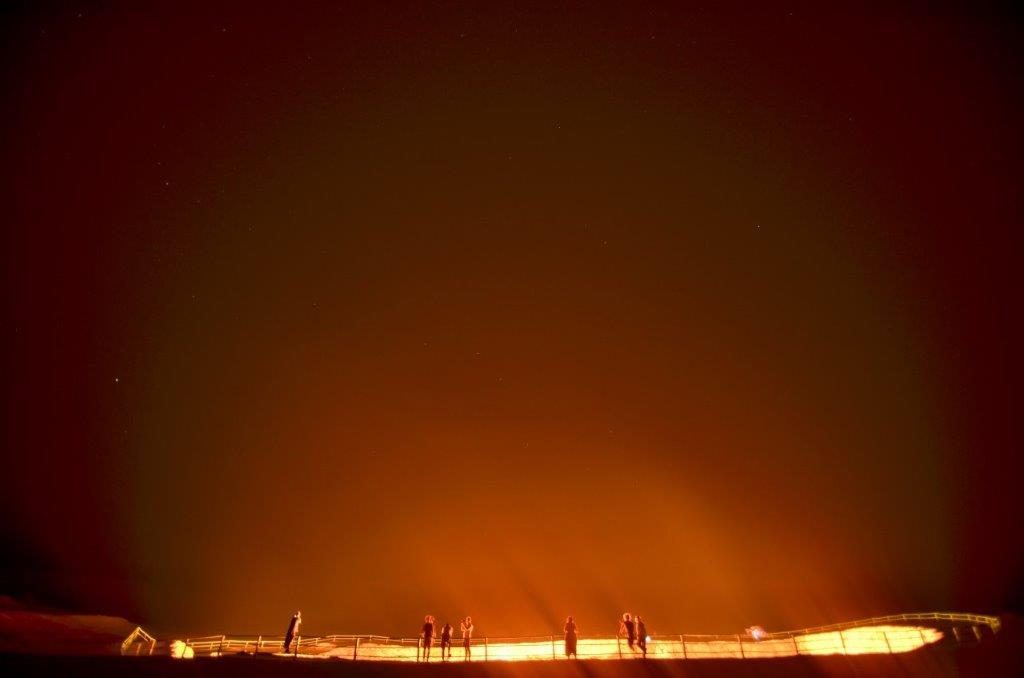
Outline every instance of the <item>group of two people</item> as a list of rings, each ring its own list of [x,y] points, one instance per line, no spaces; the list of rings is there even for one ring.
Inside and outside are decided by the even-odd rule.
[[[424,661],[429,661],[431,649],[435,636],[435,619],[433,615],[425,615],[421,638],[424,650]],[[468,616],[460,621],[460,630],[463,638],[464,660],[471,660],[471,641],[474,628],[472,617]],[[451,657],[451,646],[454,629],[451,624],[446,622],[442,628],[440,636],[442,660],[447,662]]]
[[[649,637],[647,631],[645,623],[638,614],[634,619],[629,612],[623,614],[618,633],[620,636],[626,634],[628,645],[631,651],[635,651],[639,648],[645,658],[647,654],[647,645]]]

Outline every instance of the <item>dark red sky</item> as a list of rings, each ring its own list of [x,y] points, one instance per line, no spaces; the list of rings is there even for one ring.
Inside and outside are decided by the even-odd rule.
[[[119,613],[161,629],[274,633],[300,607],[310,632],[415,633],[421,615],[474,616],[483,634],[545,633],[574,613],[585,631],[610,630],[622,610],[645,612],[653,632],[733,630],[754,622],[778,629],[923,608],[997,612],[1021,607],[1020,356],[1020,23],[992,9],[928,12],[809,9],[796,3],[740,10],[569,5],[313,5],[268,10],[222,3],[32,7],[3,9],[5,361],[3,592],[85,610]]]

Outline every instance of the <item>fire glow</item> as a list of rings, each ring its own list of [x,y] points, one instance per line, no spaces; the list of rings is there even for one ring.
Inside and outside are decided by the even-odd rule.
[[[1000,632],[1001,623],[998,617],[957,612],[928,612],[893,615],[792,631],[768,632],[759,626],[748,627],[742,634],[656,634],[649,636],[646,658],[638,645],[631,648],[624,637],[585,637],[578,640],[577,655],[579,660],[672,660],[780,658],[802,656],[902,654],[937,645],[946,638],[958,645],[965,637],[972,643]],[[395,638],[373,635],[337,635],[296,637],[289,653],[282,652],[284,636],[238,636],[218,635],[174,641],[156,639],[138,626],[122,643],[121,655],[132,656],[169,654],[183,659],[190,656],[269,655],[314,659],[437,663],[443,661],[440,643],[434,643],[428,658],[421,638]],[[472,639],[472,661],[567,661],[562,635],[504,638],[478,637]],[[460,662],[467,659],[459,642],[450,650],[449,661]]]
[[[730,639],[719,637],[654,637],[649,645],[647,659],[729,659],[788,657],[803,655],[839,655],[892,654],[910,652],[941,640],[944,632],[933,628],[917,626],[867,626],[834,631],[779,638],[768,638],[758,641],[741,637]],[[501,640],[474,643],[473,661],[539,661],[566,660],[561,637],[526,641]],[[578,641],[578,659],[615,660],[644,658],[640,651],[630,650],[624,639],[608,638],[583,638]],[[422,649],[415,646],[371,641],[360,643],[357,652],[358,660],[415,661]],[[352,647],[322,647],[304,647],[299,657],[352,659],[355,655]],[[432,663],[441,661],[440,649],[436,644],[429,659]],[[455,647],[450,661],[463,661],[462,648]]]

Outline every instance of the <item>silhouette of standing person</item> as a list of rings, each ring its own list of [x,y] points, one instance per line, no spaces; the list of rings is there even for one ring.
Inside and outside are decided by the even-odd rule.
[[[474,625],[470,616],[467,616],[460,624],[463,639],[464,655],[464,660],[469,660],[471,657],[471,641]]]
[[[289,622],[285,636],[283,645],[284,653],[288,653],[292,642],[295,637],[299,632],[302,621],[301,616],[301,611],[296,611]]]
[[[434,638],[434,617],[431,615],[425,615],[424,622],[422,629],[422,640],[423,644],[425,661],[429,662],[430,652]]]
[[[625,633],[627,637],[627,642],[630,650],[635,651],[636,633],[636,625],[631,616],[630,613],[625,613],[622,618],[619,629],[619,634]]]
[[[647,651],[647,641],[648,635],[645,623],[639,615],[635,617],[638,640],[638,644],[643,653],[643,656],[646,657]]]
[[[447,662],[451,655],[451,645],[453,628],[447,621],[441,630],[441,642],[442,660]]]
[[[565,654],[567,658],[572,657],[578,658],[577,653],[578,627],[574,620],[573,616],[568,616],[564,626],[565,642]]]

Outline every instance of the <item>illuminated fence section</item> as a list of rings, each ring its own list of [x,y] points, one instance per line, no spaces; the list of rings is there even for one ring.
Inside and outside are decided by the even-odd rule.
[[[759,641],[747,635],[658,634],[651,637],[645,657],[637,644],[631,648],[623,637],[580,637],[577,646],[577,658],[581,660],[650,660],[751,659],[800,656],[894,654],[910,652],[950,639],[958,644],[963,638],[981,640],[985,628],[990,635],[1000,630],[999,618],[980,615],[953,613],[920,613],[882,617],[786,632],[767,633]],[[297,637],[287,657],[362,661],[423,662],[429,658],[420,639],[362,635],[332,635],[319,637]],[[282,636],[209,636],[170,643],[156,640],[140,628],[127,638],[122,646],[122,655],[140,655],[165,654],[170,647],[188,648],[188,655],[203,656],[254,655],[258,654],[284,656]],[[543,636],[506,638],[473,638],[470,658],[474,661],[567,661],[562,635]],[[449,661],[466,661],[466,657],[460,637],[453,640]],[[430,663],[442,661],[442,649],[436,639],[429,655]]]

